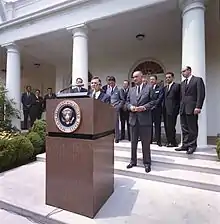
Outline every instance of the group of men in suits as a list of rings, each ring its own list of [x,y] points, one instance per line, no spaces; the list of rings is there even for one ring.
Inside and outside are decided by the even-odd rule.
[[[56,98],[56,95],[52,92],[52,88],[49,88],[47,89],[47,93],[44,97],[44,99],[40,94],[40,90],[38,89],[37,88],[33,94],[31,86],[27,86],[26,89],[26,91],[22,94],[21,101],[23,109],[24,121],[23,129],[28,129],[28,120],[30,117],[30,127],[32,127],[36,119],[41,119],[43,111],[47,110],[46,109],[46,100],[48,99],[52,99]]]
[[[176,136],[176,125],[177,117],[180,113],[181,128],[183,137],[182,146],[174,149],[177,151],[186,151],[187,154],[192,154],[197,149],[198,125],[198,116],[201,112],[205,96],[205,86],[202,78],[192,75],[192,71],[191,67],[187,66],[181,72],[184,79],[180,84],[174,82],[174,73],[168,71],[165,76],[166,82],[166,86],[157,85],[157,76],[153,74],[150,78],[150,84],[146,83],[143,78],[143,74],[140,70],[133,73],[133,81],[135,86],[129,89],[129,83],[126,79],[120,92],[120,89],[115,90],[116,86],[114,77],[108,77],[108,84],[101,89],[101,81],[97,76],[95,85],[99,85],[99,90],[102,94],[102,98],[96,98],[105,102],[110,103],[116,108],[117,114],[117,120],[120,113],[119,108],[128,112],[131,140],[131,160],[127,167],[128,169],[137,165],[137,145],[140,138],[142,144],[143,162],[145,170],[147,173],[151,171],[151,160],[150,145],[153,140],[152,128],[154,123],[157,144],[161,146],[161,118],[163,115],[167,142],[166,146],[171,147],[177,147]],[[92,80],[91,89],[94,89],[94,80]],[[116,140],[118,140],[118,136],[116,133]],[[118,121],[116,123],[118,126]]]

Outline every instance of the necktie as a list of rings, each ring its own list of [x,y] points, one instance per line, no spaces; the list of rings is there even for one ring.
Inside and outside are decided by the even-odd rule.
[[[187,91],[188,87],[188,79],[186,79],[184,80],[185,84],[185,93]]]
[[[112,87],[111,94],[112,95],[114,91],[114,90]]]
[[[140,93],[140,86],[139,84],[137,91],[138,96]]]
[[[93,93],[93,97],[91,98],[96,99],[96,93]]]

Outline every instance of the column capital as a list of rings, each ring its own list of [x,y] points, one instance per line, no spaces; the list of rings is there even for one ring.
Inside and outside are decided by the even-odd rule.
[[[19,53],[19,49],[18,45],[13,42],[8,43],[4,44],[3,43],[2,47],[5,47],[8,51],[16,53]]]
[[[87,35],[88,33],[88,27],[87,25],[83,23],[84,24],[80,24],[73,26],[68,27],[66,28],[69,32],[70,30],[75,37],[76,33],[84,35]]]
[[[205,6],[208,1],[209,0],[179,0],[179,6],[182,11],[183,15],[184,14],[188,11],[196,8],[200,8],[204,10],[205,10]]]

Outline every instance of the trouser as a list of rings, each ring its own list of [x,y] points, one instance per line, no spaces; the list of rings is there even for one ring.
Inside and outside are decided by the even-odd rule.
[[[153,120],[152,129],[151,142],[153,142],[153,136],[154,138],[153,132],[154,134],[153,130],[153,126],[154,127],[155,133],[155,142],[156,140],[157,144],[161,144],[161,123],[162,111],[160,110],[156,110],[158,109],[152,111],[152,122]]]
[[[176,126],[177,116],[176,114],[170,115],[167,114],[165,110],[164,115],[164,121],[165,131],[168,145],[169,144],[175,145],[177,144],[176,139]]]
[[[127,124],[127,128],[128,140],[130,140],[130,131],[129,116],[129,111],[125,111],[121,109],[120,112],[121,129],[121,138],[122,140],[125,139],[125,124]]]
[[[138,121],[137,121],[135,125],[130,126],[131,128],[131,162],[135,164],[137,163],[137,148],[139,135],[141,140],[142,146],[143,160],[143,164],[151,164],[151,154],[150,150],[151,134],[151,126],[144,126],[140,125]]]
[[[190,114],[190,115],[183,113],[185,114],[181,114],[180,118],[182,133],[183,137],[182,141],[183,141],[182,147],[185,148],[190,148],[188,147],[195,148],[197,147],[198,128],[198,115]]]
[[[30,109],[26,109],[28,110],[23,110],[24,120],[24,129],[28,129],[28,117],[30,117],[30,123],[31,127],[32,127],[35,120],[34,118],[34,114],[32,113]]]

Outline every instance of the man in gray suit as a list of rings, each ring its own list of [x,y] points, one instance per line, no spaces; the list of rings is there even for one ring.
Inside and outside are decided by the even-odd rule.
[[[124,97],[122,92],[116,85],[116,81],[115,77],[111,76],[110,76],[108,80],[109,80],[109,87],[106,92],[111,98],[111,104],[116,110],[116,116],[115,133],[115,143],[118,143],[120,138],[119,133],[119,120],[120,110],[122,107],[124,103]]]
[[[151,171],[151,160],[150,145],[151,139],[152,119],[151,110],[155,103],[152,101],[150,96],[151,92],[151,86],[144,84],[142,79],[144,74],[140,71],[133,72],[133,79],[136,86],[131,88],[128,94],[127,101],[127,107],[130,112],[129,121],[131,129],[131,160],[127,168],[131,168],[137,165],[137,147],[139,135],[142,144],[143,162],[145,169],[147,173]]]

